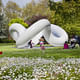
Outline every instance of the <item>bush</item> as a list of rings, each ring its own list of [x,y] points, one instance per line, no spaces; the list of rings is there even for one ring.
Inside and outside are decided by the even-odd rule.
[[[9,23],[8,25],[11,26],[11,24],[16,23],[18,23],[22,25],[27,28],[28,26],[29,25],[22,20],[23,19],[17,18],[16,19],[12,19]]]
[[[0,39],[0,43],[15,43],[15,41],[11,39],[12,40],[10,40],[6,38],[4,39]]]

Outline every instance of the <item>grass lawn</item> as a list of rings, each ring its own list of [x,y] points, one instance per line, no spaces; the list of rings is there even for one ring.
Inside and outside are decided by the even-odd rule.
[[[53,47],[45,49],[45,53],[44,53],[39,49],[19,49],[15,48],[15,44],[14,44],[0,43],[0,51],[4,52],[2,53],[4,54],[0,55],[0,57],[21,57],[34,58],[39,58],[37,57],[46,58],[52,58],[56,59],[65,58],[80,58],[80,48],[76,49],[70,49],[64,50],[63,48],[57,47]]]
[[[0,46],[0,51],[4,52],[2,53],[4,54],[0,54],[0,80],[80,80],[80,48],[76,49],[69,49],[65,50],[61,47],[53,47],[45,49],[45,50],[44,54],[39,48],[37,49],[19,49],[15,48],[15,44],[13,44],[1,43]]]

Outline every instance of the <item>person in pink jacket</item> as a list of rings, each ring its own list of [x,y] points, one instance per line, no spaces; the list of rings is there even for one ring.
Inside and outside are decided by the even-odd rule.
[[[68,42],[66,40],[64,44],[64,49],[69,49]]]
[[[45,50],[44,41],[44,39],[42,37],[40,40],[40,48],[41,50]]]

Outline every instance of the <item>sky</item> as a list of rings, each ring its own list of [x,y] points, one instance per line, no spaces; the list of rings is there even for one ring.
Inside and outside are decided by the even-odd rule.
[[[63,0],[50,0],[56,2],[61,1]]]
[[[5,6],[8,1],[12,1],[17,3],[20,7],[24,7],[26,4],[27,3],[31,2],[31,0],[2,0],[2,2],[4,5]]]
[[[32,1],[33,0],[2,0],[2,1],[4,5],[5,6],[8,1],[12,1],[17,3],[21,8],[25,6],[27,2],[28,3]],[[55,2],[59,1],[63,1],[61,0],[50,0]],[[34,1],[38,1],[40,0],[36,0]]]

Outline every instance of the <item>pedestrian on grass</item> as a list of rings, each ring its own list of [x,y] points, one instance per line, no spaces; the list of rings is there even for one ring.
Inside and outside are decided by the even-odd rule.
[[[29,47],[32,48],[33,48],[32,44],[33,44],[31,39],[28,43]]]
[[[40,48],[43,52],[44,53],[45,48],[44,43],[44,39],[42,37],[40,40]]]
[[[64,44],[64,49],[69,49],[68,42],[66,40]]]

